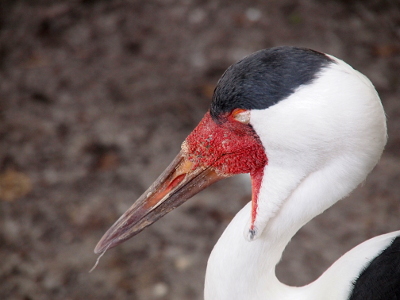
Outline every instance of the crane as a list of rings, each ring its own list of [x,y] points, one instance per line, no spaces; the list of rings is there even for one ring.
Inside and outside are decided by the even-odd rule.
[[[370,239],[347,252],[315,281],[303,287],[291,287],[280,282],[275,275],[275,268],[290,240],[303,225],[347,195],[362,182],[378,162],[387,140],[385,112],[373,84],[363,75],[341,60],[330,55],[303,48],[285,46],[261,50],[246,57],[228,68],[217,83],[209,110],[197,126],[182,143],[181,150],[172,162],[147,191],[118,219],[97,244],[94,253],[102,253],[132,237],[209,185],[224,178],[243,173],[250,173],[252,192],[251,201],[237,213],[215,245],[208,260],[204,291],[206,300],[304,300],[400,300],[400,230]]]

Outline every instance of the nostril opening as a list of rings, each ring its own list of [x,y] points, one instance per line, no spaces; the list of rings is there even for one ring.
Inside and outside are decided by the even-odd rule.
[[[167,189],[170,190],[171,190],[181,183],[184,179],[186,175],[187,174],[182,174],[178,176],[169,184],[169,185]]]

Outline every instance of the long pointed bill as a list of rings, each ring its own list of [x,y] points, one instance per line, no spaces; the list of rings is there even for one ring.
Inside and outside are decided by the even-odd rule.
[[[186,157],[182,150],[167,168],[144,194],[122,215],[104,235],[98,243],[94,251],[97,254],[101,253],[120,244],[138,233],[181,204],[200,191],[217,181],[227,177],[227,175],[218,174],[210,167],[206,168],[201,166],[194,168],[192,163]]]

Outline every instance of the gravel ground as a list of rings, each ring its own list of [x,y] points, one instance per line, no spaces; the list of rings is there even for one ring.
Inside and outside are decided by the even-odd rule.
[[[232,217],[251,197],[247,178],[242,176],[217,183],[128,242],[106,253],[95,271],[88,273],[96,259],[92,249],[107,229],[153,181],[177,153],[183,140],[207,110],[216,81],[228,66],[244,56],[259,49],[281,45],[298,45],[329,53],[345,60],[372,80],[381,96],[388,117],[389,141],[381,161],[365,183],[350,196],[305,226],[290,243],[278,268],[278,276],[285,283],[300,285],[310,282],[346,251],[367,238],[400,228],[400,4],[397,0],[321,1],[315,0],[227,1],[174,0],[122,1],[79,0],[73,1],[2,1],[0,7],[0,299],[139,299],[201,299],[207,258],[214,244]]]

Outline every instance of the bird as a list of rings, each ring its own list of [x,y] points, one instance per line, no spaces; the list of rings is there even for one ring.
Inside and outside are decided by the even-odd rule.
[[[220,78],[215,88],[210,107],[200,122],[182,143],[180,152],[168,167],[140,198],[112,225],[95,247],[95,253],[101,254],[127,240],[213,183],[225,178],[244,173],[250,173],[252,191],[250,200],[233,218],[212,250],[207,265],[203,299],[210,300],[322,300],[400,300],[400,231],[384,234],[365,241],[342,256],[316,280],[302,287],[294,287],[281,283],[275,275],[275,269],[287,244],[302,226],[344,197],[362,183],[380,159],[387,140],[386,118],[379,95],[369,79],[343,61],[331,55],[305,48],[289,46],[281,46],[260,50],[247,56],[229,67]]]

